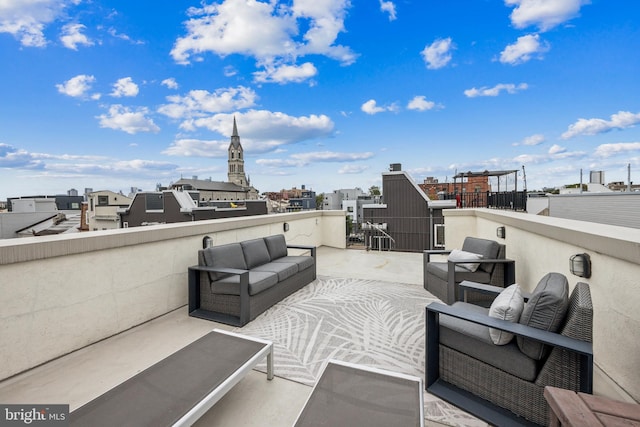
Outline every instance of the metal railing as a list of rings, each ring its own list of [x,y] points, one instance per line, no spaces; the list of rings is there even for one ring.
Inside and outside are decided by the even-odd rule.
[[[449,193],[440,196],[447,200],[456,200],[458,208],[482,208],[482,207],[498,209],[503,209],[519,211],[525,211],[526,207],[527,191],[509,191],[507,192],[481,192],[459,193]]]

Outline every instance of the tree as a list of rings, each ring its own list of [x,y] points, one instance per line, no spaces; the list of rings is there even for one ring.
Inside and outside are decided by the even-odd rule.
[[[374,185],[369,188],[369,194],[372,196],[377,196],[381,195],[381,193],[379,187]]]
[[[318,194],[320,195],[316,195],[316,210],[323,210],[323,208],[324,194]]]

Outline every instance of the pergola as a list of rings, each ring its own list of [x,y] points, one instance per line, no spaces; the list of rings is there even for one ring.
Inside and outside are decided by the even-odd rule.
[[[470,172],[472,171],[457,173],[454,177],[454,189],[458,178],[461,178],[461,183],[464,182],[464,178],[477,177],[498,177],[498,185],[497,192],[500,192],[500,177],[509,175],[514,173],[515,190],[517,193],[517,175],[518,169],[514,170],[510,170],[490,171],[487,170],[479,172]]]

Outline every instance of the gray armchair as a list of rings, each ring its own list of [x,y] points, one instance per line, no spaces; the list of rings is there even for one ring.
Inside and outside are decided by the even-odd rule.
[[[423,274],[424,288],[432,294],[447,304],[452,304],[459,298],[458,284],[466,280],[501,287],[505,287],[515,283],[515,260],[506,259],[506,246],[492,240],[470,237],[466,237],[460,250],[482,255],[482,259],[478,260],[436,261],[431,261],[431,255],[449,255],[451,250],[425,250],[423,254]],[[469,302],[474,302],[478,304],[487,306],[491,304],[491,300],[478,293],[468,293]],[[469,263],[480,263],[478,269],[472,272],[460,265]]]
[[[546,425],[549,421],[549,409],[543,394],[546,385],[592,394],[593,363],[592,342],[593,310],[589,287],[586,283],[578,283],[569,297],[567,279],[559,273],[549,273],[540,282],[529,298],[519,322],[515,323],[490,317],[487,309],[459,301],[451,306],[433,302],[426,309],[426,389],[431,393],[496,426],[529,425]],[[505,345],[494,345],[490,338],[489,327],[514,334],[517,338]],[[563,295],[564,315],[550,321],[550,294]],[[498,293],[504,289],[464,282],[460,285],[462,290],[470,289]],[[554,328],[545,329],[537,321],[544,317],[549,322],[555,322],[557,332],[551,332]],[[531,309],[527,314],[527,320],[523,320],[527,307]],[[538,312],[536,323],[531,321]],[[559,312],[556,304],[554,314]]]

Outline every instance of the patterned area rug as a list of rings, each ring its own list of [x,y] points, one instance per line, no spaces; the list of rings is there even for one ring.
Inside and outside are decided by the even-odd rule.
[[[425,348],[425,306],[435,300],[420,286],[367,280],[318,277],[318,279],[274,306],[244,327],[235,329],[240,333],[273,341],[274,351],[275,375],[310,386],[314,385],[326,360],[334,359],[371,366],[424,378]],[[425,416],[427,420],[455,426],[486,426],[486,424],[434,396],[425,393]],[[261,370],[266,370],[265,364],[257,366]]]

